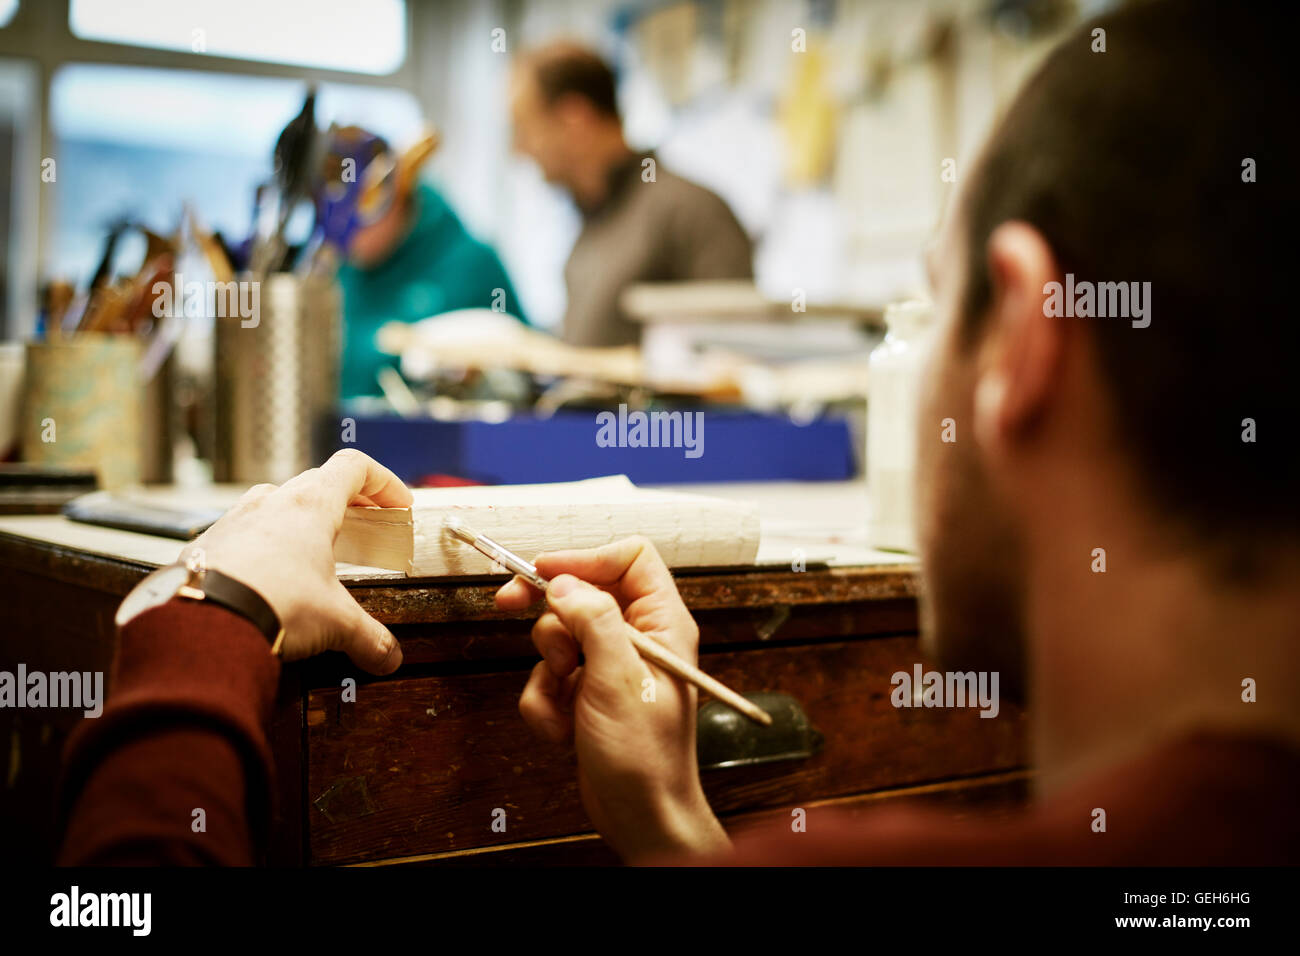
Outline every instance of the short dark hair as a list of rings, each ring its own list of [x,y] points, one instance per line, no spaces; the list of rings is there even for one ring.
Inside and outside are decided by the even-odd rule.
[[[977,339],[994,295],[986,254],[988,237],[1000,223],[1019,219],[1037,228],[1052,248],[1061,271],[1092,282],[1150,281],[1149,327],[1137,328],[1123,318],[1096,318],[1088,322],[1119,430],[1148,499],[1201,540],[1220,540],[1239,556],[1264,535],[1293,544],[1300,536],[1295,428],[1298,420],[1294,236],[1300,225],[1297,191],[1296,79],[1289,32],[1271,5],[1159,0],[1134,4],[1084,25],[1053,51],[1017,96],[977,161],[962,209],[968,256],[962,331],[967,347]],[[1245,442],[1246,418],[1255,421],[1255,441]]]
[[[604,59],[588,48],[572,41],[558,40],[526,53],[523,58],[524,67],[531,71],[542,99],[549,106],[568,94],[576,94],[587,100],[599,114],[615,119],[619,119],[614,72]]]

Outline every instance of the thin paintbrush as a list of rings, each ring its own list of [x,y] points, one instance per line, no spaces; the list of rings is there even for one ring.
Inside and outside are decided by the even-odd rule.
[[[642,656],[683,680],[688,681],[749,718],[765,726],[771,726],[772,717],[745,698],[629,625],[626,630],[629,638]],[[473,547],[491,560],[523,578],[544,593],[548,587],[548,580],[540,575],[535,566],[491,539],[470,529],[460,518],[453,515],[445,520],[444,527],[456,537]]]

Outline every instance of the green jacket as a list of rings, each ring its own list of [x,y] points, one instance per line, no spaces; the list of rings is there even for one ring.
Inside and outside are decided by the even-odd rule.
[[[418,204],[415,223],[410,233],[386,260],[369,269],[346,263],[338,270],[343,299],[344,344],[341,369],[341,393],[343,398],[382,394],[376,379],[381,366],[396,366],[396,358],[378,352],[375,341],[377,330],[388,321],[414,322],[443,312],[472,307],[497,307],[527,323],[513,287],[495,250],[470,235],[438,190],[421,181],[412,199]]]

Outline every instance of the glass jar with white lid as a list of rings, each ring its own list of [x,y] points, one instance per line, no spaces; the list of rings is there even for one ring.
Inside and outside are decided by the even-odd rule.
[[[922,369],[931,338],[932,306],[928,302],[910,300],[890,304],[885,311],[886,335],[870,354],[867,388],[866,472],[869,499],[868,544],[876,549],[915,552],[917,548],[915,528],[915,480],[918,420]]]

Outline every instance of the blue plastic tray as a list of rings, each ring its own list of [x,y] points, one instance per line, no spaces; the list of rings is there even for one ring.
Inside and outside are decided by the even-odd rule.
[[[607,419],[597,422],[597,411],[565,411],[546,419],[524,414],[499,423],[355,415],[355,442],[337,446],[357,448],[385,464],[408,483],[432,474],[452,475],[488,484],[564,481],[622,473],[638,484],[655,484],[769,480],[843,480],[853,477],[856,468],[848,420],[829,415],[802,426],[785,417],[748,412],[703,411],[702,442],[690,447],[633,447],[627,444],[602,447],[597,436],[618,439],[618,428]],[[631,430],[622,437],[636,440]]]

